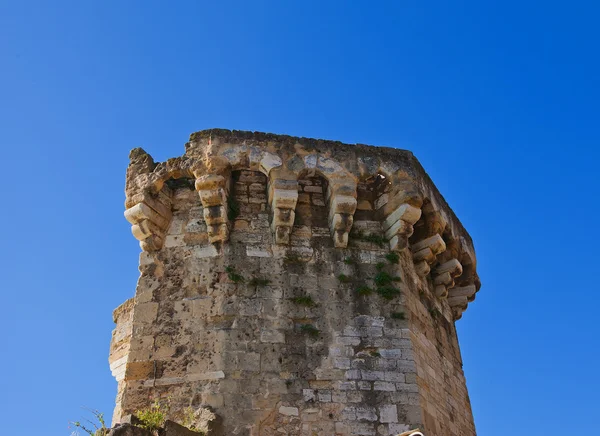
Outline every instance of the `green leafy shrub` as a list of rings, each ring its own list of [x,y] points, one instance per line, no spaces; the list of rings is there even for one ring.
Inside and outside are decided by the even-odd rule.
[[[405,313],[403,312],[394,312],[391,314],[391,318],[399,320],[404,320],[405,318]]]
[[[394,277],[390,275],[386,272],[384,271],[380,271],[375,277],[374,279],[375,283],[379,286],[384,286],[389,284],[393,282],[401,281],[401,277]]]
[[[391,300],[397,296],[400,295],[400,290],[392,286],[381,286],[376,289],[376,292],[382,297],[387,300]]]
[[[384,270],[382,269],[386,266],[385,265],[383,262],[379,262],[375,265],[377,270],[379,271]]]
[[[233,267],[229,266],[228,266],[224,270],[228,273],[228,277],[232,282],[236,283],[240,283],[245,281],[244,277],[237,273]]]
[[[362,238],[364,241],[373,243],[381,247],[383,247],[386,242],[387,242],[385,238],[382,236],[374,234],[371,234],[367,235]]]
[[[352,258],[348,256],[349,257],[345,257],[343,261],[345,264],[350,265],[355,263],[354,259],[352,259]]]
[[[398,264],[399,262],[400,257],[399,256],[396,252],[391,252],[387,254],[386,253],[385,257],[390,263],[394,264]]]
[[[164,406],[159,403],[157,398],[152,405],[146,408],[137,411],[133,414],[140,420],[140,424],[138,426],[148,430],[152,432],[156,431],[163,426],[166,419],[167,414],[169,410],[169,406]]]
[[[302,296],[290,298],[290,300],[296,304],[308,307],[312,307],[316,306],[316,304],[310,295],[306,295],[308,296]]]

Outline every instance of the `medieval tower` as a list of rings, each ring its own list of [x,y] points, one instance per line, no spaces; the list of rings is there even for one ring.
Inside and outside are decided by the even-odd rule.
[[[131,151],[126,181],[126,216],[141,247],[140,274],[135,296],[116,309],[109,364],[119,384],[113,422],[159,399],[169,399],[173,412],[189,406],[210,406],[222,421],[223,435],[393,435],[419,427],[426,436],[472,436],[476,434],[464,376],[455,325],[480,288],[472,240],[411,151],[243,131],[207,130],[191,134],[184,156],[157,163],[142,148]]]

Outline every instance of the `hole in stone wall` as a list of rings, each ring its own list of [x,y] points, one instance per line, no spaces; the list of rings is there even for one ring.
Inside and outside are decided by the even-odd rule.
[[[200,199],[195,189],[195,179],[193,178],[182,177],[177,179],[173,178],[165,181],[165,186],[162,190],[163,194],[169,195],[171,199],[171,207],[173,211],[183,211],[195,207],[201,206]]]
[[[249,214],[255,214],[267,211],[267,178],[262,172],[247,170],[232,171],[228,208],[231,219],[242,217]]]
[[[387,203],[391,184],[387,178],[381,174],[377,174],[357,184],[357,209],[355,213],[354,219],[364,221],[378,221],[383,219],[383,206]]]
[[[315,227],[328,227],[328,215],[326,201],[328,182],[324,177],[314,173],[306,173],[298,178],[298,201],[295,212],[295,225],[303,225]]]

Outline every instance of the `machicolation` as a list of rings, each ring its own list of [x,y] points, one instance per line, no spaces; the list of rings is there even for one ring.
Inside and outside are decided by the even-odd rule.
[[[184,155],[158,164],[142,148],[133,149],[127,171],[125,214],[141,247],[140,274],[135,296],[115,310],[109,365],[119,384],[113,423],[157,401],[168,401],[173,417],[190,407],[208,407],[219,417],[220,427],[210,434],[237,435],[395,435],[418,427],[427,436],[471,436],[476,434],[464,376],[455,325],[480,288],[472,240],[412,153],[404,150],[269,134],[215,129],[192,133]]]

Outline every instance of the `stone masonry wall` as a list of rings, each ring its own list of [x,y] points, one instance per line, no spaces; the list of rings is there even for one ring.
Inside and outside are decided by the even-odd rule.
[[[135,217],[134,236],[143,239],[139,278],[135,297],[115,311],[116,328],[111,345],[110,365],[119,385],[113,422],[158,400],[170,403],[174,417],[188,406],[211,406],[222,419],[224,435],[394,435],[419,426],[428,436],[475,435],[454,321],[475,295],[474,264],[449,228],[452,216],[425,208],[412,222],[419,230],[418,238],[403,243],[398,234],[407,238],[413,233],[390,229],[403,206],[391,207],[398,195],[393,178],[379,173],[354,185],[356,214],[346,217],[348,209],[340,208],[340,181],[322,171],[298,171],[297,184],[274,180],[269,172],[247,167],[230,168],[218,182],[219,197],[199,193],[197,178],[180,171],[165,179],[159,192],[143,204],[162,202],[143,215],[148,224]],[[285,200],[289,184],[293,190],[294,205]],[[459,298],[453,306],[448,299]],[[436,197],[428,190],[428,199]]]

